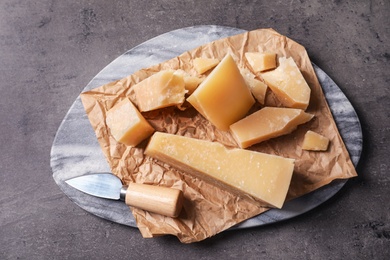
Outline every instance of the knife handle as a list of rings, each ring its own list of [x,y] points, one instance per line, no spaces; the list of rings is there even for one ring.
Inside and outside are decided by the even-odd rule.
[[[127,187],[125,195],[125,203],[130,206],[152,212],[171,217],[176,217],[179,215],[182,208],[184,198],[181,190],[171,188],[152,185],[134,183],[130,183]]]

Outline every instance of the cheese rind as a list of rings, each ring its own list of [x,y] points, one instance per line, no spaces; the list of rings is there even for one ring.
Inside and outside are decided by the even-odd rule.
[[[187,98],[187,101],[201,114],[220,130],[228,130],[230,125],[244,117],[255,102],[255,101],[240,72],[233,58],[228,54],[206,78],[194,92],[194,93]]]
[[[141,114],[129,99],[125,98],[109,110],[106,115],[106,123],[112,135],[118,142],[131,146],[135,146],[148,137],[154,132],[154,129]]]
[[[157,132],[152,137],[145,151],[147,155],[153,157],[178,169],[185,173],[201,179],[241,196],[246,196],[248,195],[258,201],[264,202],[269,205],[274,207],[281,208],[285,200],[294,168],[294,160],[277,156],[237,148],[229,149],[217,142],[212,142],[181,136]]]
[[[173,70],[163,70],[149,77],[137,84],[133,86],[133,89],[136,97],[136,101],[138,108],[141,112],[149,111],[170,106],[180,105],[184,102],[186,93],[184,80],[182,76],[175,74]]]
[[[314,132],[309,130],[305,135],[302,147],[303,150],[322,151],[326,151],[328,148],[329,143],[329,139],[326,137]]]
[[[202,58],[195,58],[193,61],[193,65],[196,71],[200,74],[202,74],[215,67],[219,62],[219,60],[218,59]]]
[[[311,90],[303,76],[298,67],[292,58],[281,57],[279,60],[279,65],[275,70],[268,71],[261,73],[261,76],[277,97],[282,104],[287,107],[303,109],[305,110],[309,104]]]
[[[241,148],[245,148],[263,141],[283,135],[291,133],[299,125],[307,122],[313,118],[313,115],[307,113],[300,109],[270,107],[266,107],[258,111],[231,125],[230,128],[234,138]]]
[[[271,53],[265,52],[267,53],[255,52],[248,52],[244,54],[246,58],[253,71],[255,73],[264,71],[276,68],[276,53]]]
[[[267,89],[267,85],[263,82],[255,78],[255,75],[251,73],[248,69],[244,68],[241,68],[240,70],[243,77],[252,94],[255,98],[260,104],[264,105]]]

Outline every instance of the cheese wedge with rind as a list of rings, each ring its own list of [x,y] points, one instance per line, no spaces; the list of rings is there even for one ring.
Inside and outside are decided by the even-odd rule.
[[[271,88],[272,92],[276,95],[278,99],[284,106],[292,108],[297,108],[305,110],[309,105],[311,89],[307,83],[298,67],[295,62],[290,56],[290,58],[281,57],[279,60],[279,65],[275,70],[268,71],[261,73],[261,76],[267,85]]]
[[[213,70],[193,93],[186,100],[201,114],[215,126],[219,129],[227,131],[230,125],[244,117],[255,102],[250,91],[233,58],[228,53],[224,58]]]
[[[111,133],[115,140],[121,143],[131,146],[135,146],[148,137],[155,131],[154,129],[147,121],[128,98],[125,98],[113,107],[107,112],[106,119],[106,123]]]
[[[326,137],[315,132],[309,130],[305,135],[304,140],[302,145],[302,149],[304,150],[319,151],[326,151],[328,147],[329,143],[329,139]]]
[[[235,123],[229,126],[235,140],[242,149],[258,143],[265,141],[269,139],[288,134],[297,128],[298,125],[308,122],[313,118],[312,114],[307,113],[300,109],[272,107],[265,107],[254,113]]]
[[[186,92],[184,78],[180,75],[175,74],[173,70],[163,70],[149,77],[135,85],[133,87],[134,92],[136,97],[136,101],[138,108],[142,112],[144,112],[175,105],[181,105],[184,101]]]
[[[237,148],[229,149],[219,143],[159,132],[156,132],[151,138],[149,143],[145,151],[145,154],[170,165],[190,175],[201,179],[240,196],[248,196],[256,202],[265,203],[273,207],[281,208],[286,198],[294,168],[294,159],[283,158],[279,156],[266,154]]]

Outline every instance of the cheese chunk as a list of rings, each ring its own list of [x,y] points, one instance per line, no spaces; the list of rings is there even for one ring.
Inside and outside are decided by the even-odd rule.
[[[207,141],[164,133],[156,132],[152,137],[145,151],[146,154],[172,166],[186,173],[196,177],[239,195],[245,196],[249,195],[257,201],[262,201],[274,207],[281,208],[285,200],[294,168],[294,160],[281,157],[237,148],[233,149],[228,149],[220,143]]]
[[[253,71],[255,73],[264,71],[276,68],[276,54],[274,53],[268,53],[252,52],[248,52],[244,54],[246,58]]]
[[[277,97],[282,104],[287,107],[303,109],[305,110],[309,104],[311,90],[293,59],[291,57],[286,59],[284,56],[279,59],[279,66],[274,70],[265,72],[261,74],[261,75],[265,82],[271,89]]]
[[[238,68],[232,57],[228,54],[207,77],[187,100],[194,108],[220,130],[228,130],[230,125],[244,117],[255,102],[255,101]]]
[[[252,94],[255,98],[260,104],[264,105],[266,94],[267,88],[268,88],[266,84],[265,83],[261,81],[256,79],[254,74],[251,73],[248,69],[244,68],[240,69],[242,76],[243,74],[244,79]]]
[[[154,129],[141,114],[133,104],[128,98],[126,98],[118,103],[107,112],[106,119],[106,123],[112,135],[118,142],[131,146],[136,146],[143,140],[150,136],[154,131]]]
[[[300,109],[269,107],[265,107],[230,126],[230,129],[235,139],[241,148],[245,148],[257,143],[273,138],[290,133],[299,125],[307,122],[313,118],[313,115],[307,113]]]
[[[200,74],[202,74],[215,67],[219,62],[219,60],[218,59],[202,58],[195,58],[193,61],[193,65],[196,71]]]
[[[314,132],[309,130],[305,135],[302,147],[302,149],[306,150],[319,151],[326,151],[328,148],[329,143],[329,139],[326,137]]]
[[[185,84],[182,76],[175,74],[174,75],[174,71],[168,70],[163,70],[149,77],[137,84],[133,86],[133,89],[135,94],[138,107],[141,112],[149,111],[170,106],[177,105],[181,105],[184,101],[186,92],[185,88]]]
[[[188,95],[192,94],[195,90],[200,84],[203,80],[204,79],[194,76],[192,76],[183,70],[179,70],[181,69],[174,71],[174,74],[178,75],[182,77],[183,77],[185,88],[187,91],[186,95],[187,94]]]

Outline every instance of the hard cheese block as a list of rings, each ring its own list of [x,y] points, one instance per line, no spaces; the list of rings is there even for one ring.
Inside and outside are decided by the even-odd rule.
[[[230,126],[230,129],[235,139],[241,148],[245,148],[257,143],[273,138],[290,133],[299,125],[307,122],[312,119],[313,115],[307,113],[300,109],[270,107],[266,107],[250,115]]]
[[[149,111],[170,106],[176,105],[180,105],[184,102],[186,93],[184,80],[182,76],[175,74],[173,70],[163,70],[149,77],[137,84],[133,86],[133,88],[136,98],[137,106],[141,112]]]
[[[302,149],[306,150],[319,151],[326,151],[328,147],[329,143],[329,139],[326,137],[314,132],[309,130],[305,135],[302,147]]]
[[[306,109],[309,104],[311,90],[299,69],[294,61],[290,56],[290,58],[281,57],[279,60],[279,65],[276,69],[269,71],[263,72],[261,75],[264,80],[284,106],[293,108]]]
[[[118,142],[131,146],[135,146],[148,137],[154,132],[154,129],[141,114],[129,99],[125,98],[108,111],[106,118],[106,123],[112,135]]]
[[[212,72],[207,77],[187,100],[195,109],[219,129],[224,130],[228,130],[230,125],[244,117],[255,102],[233,58],[228,53],[224,58]]]
[[[152,137],[145,151],[146,154],[187,173],[242,196],[249,196],[257,201],[265,202],[267,204],[274,207],[281,208],[285,200],[294,168],[294,160],[278,156],[261,153],[237,148],[229,149],[217,142],[212,142],[181,136],[157,132]]]
[[[276,67],[276,54],[274,53],[268,53],[252,52],[248,52],[244,54],[246,58],[253,71],[255,73],[273,69]]]

